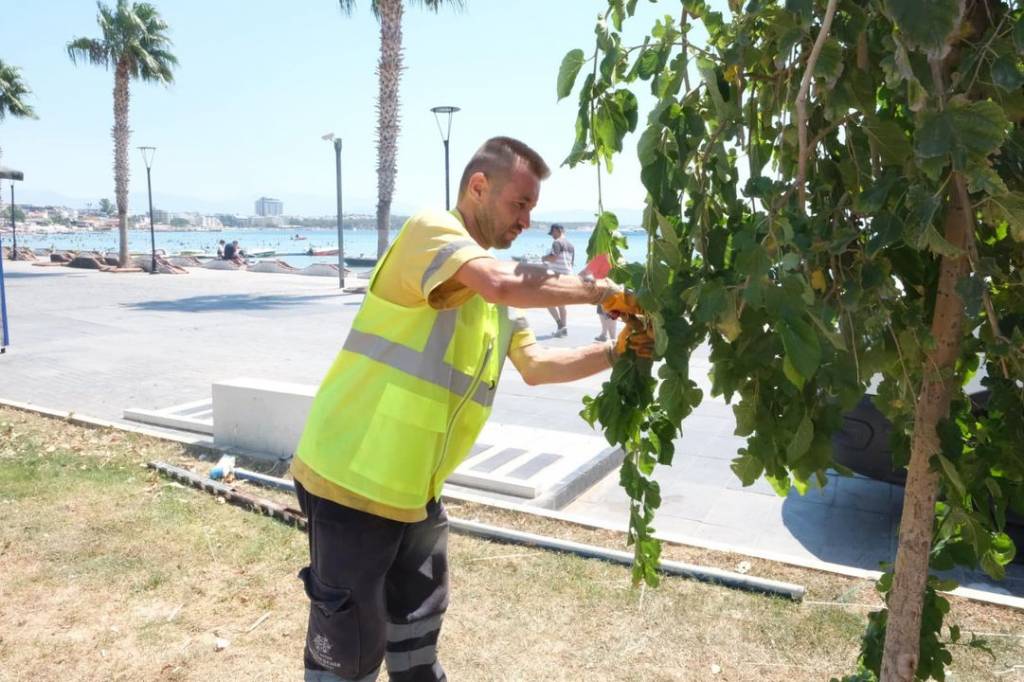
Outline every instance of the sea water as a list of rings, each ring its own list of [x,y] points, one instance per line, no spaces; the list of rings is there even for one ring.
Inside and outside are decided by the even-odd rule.
[[[337,263],[337,256],[308,256],[309,249],[337,249],[337,231],[331,228],[226,228],[221,231],[156,231],[156,248],[170,255],[193,250],[215,255],[220,240],[230,243],[236,239],[243,251],[252,252],[273,250],[276,254],[259,259],[280,259],[297,268],[302,268],[314,263]],[[44,234],[18,233],[18,245],[35,249],[51,248],[62,250],[113,252],[118,251],[118,232],[114,230],[97,232],[78,232],[62,234]],[[494,251],[498,258],[524,257],[529,260],[538,260],[550,250],[552,239],[543,228],[531,228],[522,233],[508,250]],[[375,257],[377,242],[376,230],[345,230],[343,236],[346,257]],[[628,245],[626,256],[629,261],[642,261],[646,255],[646,235],[640,230],[625,233]],[[567,230],[566,236],[576,249],[576,269],[582,269],[586,263],[586,249],[591,233],[583,230]],[[128,247],[131,252],[150,253],[150,234],[148,230],[128,230]],[[10,234],[4,234],[4,246],[10,246]],[[391,230],[391,241],[397,236],[398,230]]]

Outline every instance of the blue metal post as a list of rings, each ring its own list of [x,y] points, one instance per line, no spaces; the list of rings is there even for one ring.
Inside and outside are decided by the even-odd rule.
[[[9,337],[5,294],[5,288],[2,251],[2,239],[0,239],[0,328],[2,328],[2,341],[0,341],[0,353],[4,352],[9,343]]]

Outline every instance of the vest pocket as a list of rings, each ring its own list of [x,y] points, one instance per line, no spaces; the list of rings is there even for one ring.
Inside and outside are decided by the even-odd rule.
[[[351,462],[352,471],[380,488],[380,501],[401,506],[415,506],[424,503],[428,494],[429,481],[438,462],[446,428],[447,405],[394,384],[387,384],[370,422],[368,430]]]

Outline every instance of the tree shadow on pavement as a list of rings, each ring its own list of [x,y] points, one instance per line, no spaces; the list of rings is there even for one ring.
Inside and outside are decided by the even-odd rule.
[[[242,312],[277,310],[293,310],[300,307],[307,308],[320,305],[335,298],[335,294],[307,296],[261,295],[243,294],[224,294],[220,295],[207,295],[168,300],[152,300],[123,304],[129,309],[170,312],[221,312],[235,310]]]

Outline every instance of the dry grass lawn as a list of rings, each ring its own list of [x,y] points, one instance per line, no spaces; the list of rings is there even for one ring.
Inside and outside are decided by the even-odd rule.
[[[142,467],[149,459],[162,459],[202,469],[205,465],[175,445],[114,431],[89,429],[23,412],[0,409],[0,680],[300,680],[307,603],[295,574],[307,559],[304,534],[168,481]],[[877,601],[869,582],[752,560],[752,573],[808,585],[807,601],[801,604],[678,579],[666,579],[659,590],[632,590],[626,567],[454,535],[451,547],[454,598],[441,641],[442,659],[453,681],[525,680],[824,680],[853,669],[866,613]],[[967,630],[989,633],[994,657],[958,646],[952,680],[1024,680],[1024,613],[955,600],[951,620]],[[450,514],[620,548],[621,535],[473,505],[450,503]],[[666,556],[734,569],[742,557],[670,546]]]

